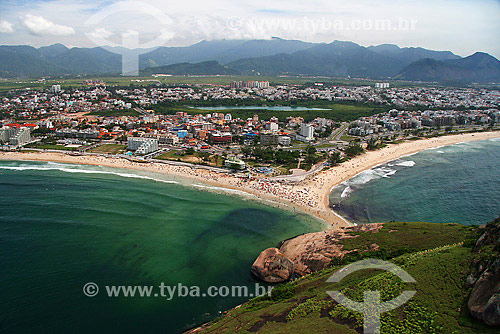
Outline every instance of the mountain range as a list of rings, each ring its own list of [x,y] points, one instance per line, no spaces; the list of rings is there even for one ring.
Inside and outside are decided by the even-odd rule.
[[[227,75],[231,74],[258,75],[302,75],[383,79],[392,78],[412,81],[463,82],[500,82],[500,62],[491,55],[479,52],[464,58],[447,51],[437,51],[416,47],[401,48],[392,44],[364,47],[352,42],[336,41],[329,43],[311,43],[295,40],[274,38],[267,40],[224,40],[204,41],[185,47],[161,47],[150,50],[131,50],[127,52],[144,53],[139,56],[141,74],[208,75]],[[0,46],[0,78],[23,77],[94,75],[118,75],[121,70],[121,56],[108,47],[82,48],[68,48],[61,44],[56,44],[49,46],[36,48],[24,45],[16,46]]]

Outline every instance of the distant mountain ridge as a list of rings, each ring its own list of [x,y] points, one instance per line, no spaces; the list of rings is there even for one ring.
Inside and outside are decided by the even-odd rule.
[[[287,74],[300,75],[321,75],[345,77],[349,76],[375,78],[387,78],[396,75],[405,67],[415,61],[423,58],[444,59],[460,59],[460,57],[448,51],[442,52],[417,48],[400,48],[396,45],[372,47],[364,47],[352,42],[335,41],[328,44],[323,43],[291,54],[281,54],[267,57],[242,59],[226,64],[230,67],[248,74],[257,73],[271,75]]]
[[[442,60],[440,61],[428,58],[417,61],[407,66],[399,73],[394,78],[401,79],[412,81],[432,81],[443,82],[447,81],[464,82],[500,82],[500,61],[487,53],[478,52],[470,56],[464,58],[451,60]]]
[[[224,40],[204,41],[185,47],[159,47],[139,56],[141,72],[145,75],[156,74],[194,75],[198,74],[213,75],[243,74],[248,75],[304,75],[342,77],[355,77],[379,79],[393,78],[406,80],[435,81],[500,82],[497,59],[487,54],[481,53],[469,57],[463,58],[448,51],[437,51],[416,47],[401,48],[392,44],[364,47],[352,42],[336,41],[329,43],[311,43],[295,40],[274,38],[267,40]],[[94,75],[118,75],[121,71],[121,55],[112,52],[113,48],[104,47],[86,48],[68,48],[61,44],[36,48],[24,45],[14,46],[0,46],[0,78],[23,77]]]

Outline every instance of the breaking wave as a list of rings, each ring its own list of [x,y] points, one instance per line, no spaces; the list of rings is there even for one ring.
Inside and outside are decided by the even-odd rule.
[[[132,178],[149,180],[157,182],[168,183],[173,184],[177,184],[180,182],[169,180],[164,180],[155,178],[148,176],[131,173],[127,173],[111,171],[90,169],[83,169],[80,165],[62,164],[49,162],[45,165],[30,165],[8,166],[0,166],[0,169],[8,170],[25,171],[33,170],[44,171],[48,171],[55,170],[68,173],[96,174],[113,175],[126,178]]]

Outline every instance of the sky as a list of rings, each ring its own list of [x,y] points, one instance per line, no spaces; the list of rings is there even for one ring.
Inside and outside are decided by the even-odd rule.
[[[70,47],[91,47],[104,45],[147,48],[155,46],[182,46],[194,44],[202,40],[227,39],[268,39],[272,37],[329,43],[335,40],[352,41],[364,46],[391,43],[403,47],[418,46],[436,50],[449,50],[464,57],[478,51],[487,52],[500,59],[500,0],[370,0],[352,1],[338,0],[238,0],[127,1],[63,0],[0,0],[0,45],[28,44],[36,47],[60,43]]]

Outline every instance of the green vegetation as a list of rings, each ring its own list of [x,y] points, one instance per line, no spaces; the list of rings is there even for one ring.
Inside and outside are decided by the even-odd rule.
[[[58,150],[71,151],[75,151],[79,150],[79,148],[71,147],[67,147],[63,145],[46,143],[45,144],[41,144],[37,145],[36,143],[34,144],[25,145],[27,146],[25,147],[33,148],[51,150]]]
[[[344,135],[340,137],[340,140],[345,141],[352,141],[357,138],[348,135]]]
[[[122,110],[117,110],[97,111],[91,112],[86,115],[99,116],[107,116],[111,117],[126,116],[140,116],[140,115],[137,111],[128,109],[120,109]]]
[[[221,65],[215,61],[203,61],[205,62],[191,63],[180,63],[169,65],[164,66],[150,67],[146,69],[140,71],[141,75],[163,74],[186,75],[220,75],[218,74],[227,75],[231,75],[238,74],[238,72],[225,66]]]
[[[89,151],[93,153],[110,154],[114,154],[121,153],[126,150],[126,145],[116,144],[105,144],[94,148]]]
[[[433,333],[494,333],[498,331],[470,318],[464,305],[469,292],[465,285],[472,254],[467,241],[478,237],[477,228],[456,224],[398,223],[385,223],[380,232],[358,233],[352,232],[354,238],[342,240],[345,249],[353,251],[354,255],[342,262],[350,262],[363,258],[380,258],[387,259],[403,268],[415,279],[417,283],[403,283],[391,273],[375,270],[365,270],[354,273],[345,278],[339,283],[326,283],[327,279],[340,268],[340,262],[334,266],[279,286],[273,290],[271,297],[265,296],[255,298],[213,322],[206,333],[246,333],[250,332],[269,333],[330,333],[353,334],[362,332],[363,320],[361,314],[347,309],[339,305],[327,295],[326,291],[338,290],[356,301],[363,301],[363,292],[369,290],[379,290],[383,300],[390,300],[405,290],[417,290],[415,296],[406,304],[382,315],[382,333],[398,334]]]
[[[197,164],[219,167],[222,167],[224,163],[224,158],[218,155],[211,155],[206,152],[195,152],[193,148],[189,148],[185,150],[173,150],[155,157],[155,159],[164,160],[168,160],[182,162]]]
[[[296,167],[300,156],[300,151],[286,151],[282,149],[277,150],[270,148],[265,148],[258,146],[252,147],[246,146],[241,148],[241,152],[247,157],[251,157],[258,162],[268,163],[272,163],[278,165],[291,165]]]
[[[290,106],[325,109],[326,110],[300,110],[282,111],[258,109],[221,109],[219,112],[232,114],[233,118],[247,119],[255,114],[259,115],[259,119],[268,120],[274,116],[283,121],[288,117],[302,117],[308,122],[318,117],[331,119],[338,122],[354,120],[364,116],[368,116],[387,111],[387,107],[357,103],[339,103],[328,101],[307,100],[277,101],[269,101],[258,99],[252,99],[250,100],[213,100],[190,102],[190,107],[186,106],[184,102],[167,102],[153,106],[153,108],[157,113],[164,114],[174,114],[177,112],[185,112],[192,115],[217,112],[217,110],[206,110],[196,109],[196,107],[249,106]]]
[[[308,145],[302,155],[300,151],[287,151],[289,150],[266,148],[258,146],[251,147],[247,146],[242,148],[241,152],[245,155],[244,156],[254,162],[268,164],[279,169],[284,173],[288,173],[290,169],[298,168],[300,159],[300,168],[307,170],[324,158],[324,154],[317,153],[315,148]]]
[[[335,166],[342,162],[342,160],[340,152],[332,152],[328,159],[328,163],[329,162],[331,166]]]
[[[84,147],[85,146],[75,147],[68,147],[64,145],[58,144],[56,139],[48,138],[42,141],[32,143],[25,146],[27,148],[32,148],[50,150],[54,150],[73,151],[77,151]]]
[[[358,144],[352,144],[352,143],[344,149],[344,153],[345,153],[347,157],[353,157],[361,154],[364,153],[365,150]]]
[[[376,150],[382,148],[386,145],[378,140],[377,138],[369,138],[367,142],[367,150]]]
[[[75,78],[65,78],[47,79],[43,81],[28,79],[9,79],[0,81],[0,92],[5,91],[28,88],[33,89],[48,89],[54,84],[60,84],[63,90],[69,87],[79,87],[84,80],[101,80],[105,82],[107,86],[149,86],[157,84],[174,85],[190,84],[205,85],[228,85],[233,81],[250,81],[255,80],[264,81],[268,81],[272,84],[294,84],[311,85],[315,82],[319,82],[331,85],[353,85],[357,86],[362,85],[372,84],[377,81],[320,77],[294,76],[250,76],[238,75],[216,76],[200,76],[196,75],[188,76],[183,75],[154,78],[150,76],[131,77],[113,76],[103,76],[90,76]],[[429,84],[413,83],[407,83],[395,81],[391,86],[429,86]]]

